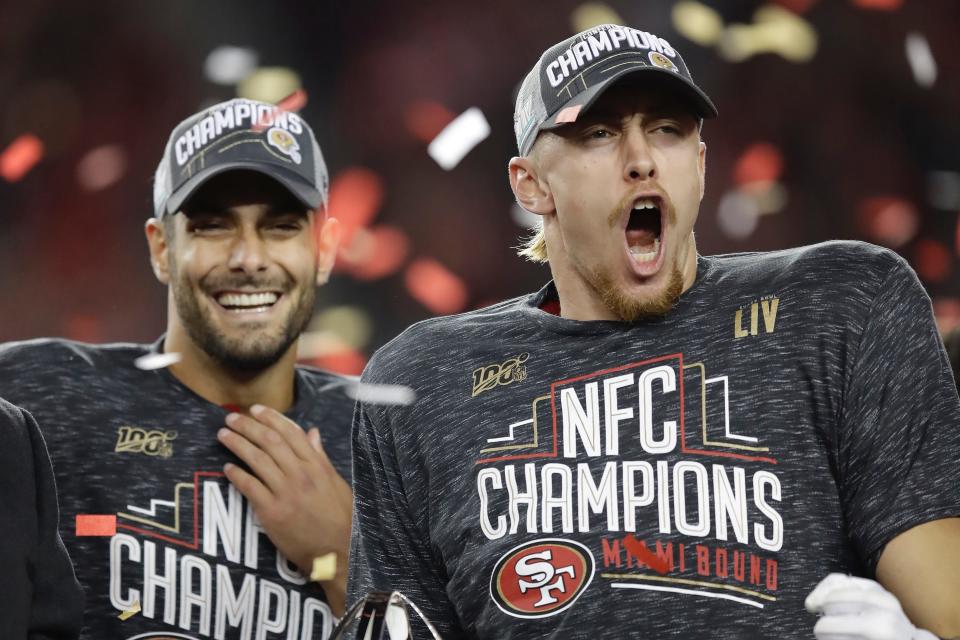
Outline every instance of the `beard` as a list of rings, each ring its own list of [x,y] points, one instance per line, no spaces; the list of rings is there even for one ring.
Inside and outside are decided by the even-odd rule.
[[[261,327],[247,330],[237,337],[229,336],[217,328],[209,310],[199,302],[197,290],[179,277],[175,265],[171,264],[171,283],[175,306],[182,323],[191,339],[203,352],[229,370],[250,373],[262,371],[276,363],[288,350],[306,328],[312,316],[316,293],[314,286],[306,286],[293,302],[292,308],[277,328]],[[253,288],[270,288],[252,278],[243,278],[226,282],[222,288],[239,289],[246,287]],[[285,296],[290,294],[291,288],[288,282],[280,288]]]
[[[651,297],[639,298],[628,295],[622,287],[618,286],[609,273],[597,270],[590,273],[587,280],[590,285],[599,295],[605,306],[609,309],[623,322],[633,322],[665,316],[676,304],[682,292],[683,286],[683,276],[678,266],[674,263],[671,268],[666,286]]]

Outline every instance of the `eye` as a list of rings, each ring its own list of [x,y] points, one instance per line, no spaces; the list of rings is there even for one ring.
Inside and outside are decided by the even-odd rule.
[[[223,220],[216,218],[199,218],[191,220],[188,226],[188,230],[193,233],[202,234],[207,234],[214,233],[225,230],[227,226]]]
[[[652,129],[656,133],[661,133],[671,135],[682,135],[683,131],[678,125],[671,123],[662,123],[664,124],[659,124]]]

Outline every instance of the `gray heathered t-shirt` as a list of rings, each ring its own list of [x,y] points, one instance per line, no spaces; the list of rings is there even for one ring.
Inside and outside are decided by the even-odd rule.
[[[97,346],[61,340],[41,339],[0,346],[0,391],[7,399],[31,411],[39,423],[49,449],[59,490],[61,533],[87,597],[83,637],[90,640],[238,638],[249,639],[325,639],[335,621],[320,587],[307,581],[278,552],[264,532],[246,500],[225,478],[221,469],[227,461],[243,464],[215,439],[228,411],[197,396],[165,369],[146,371],[134,367],[134,359],[158,349],[159,345],[116,344]],[[303,428],[318,427],[327,453],[340,474],[350,480],[349,425],[354,403],[342,393],[339,376],[312,368],[297,367],[295,405],[286,414]],[[116,519],[115,536],[77,536],[92,523],[90,515]],[[134,609],[137,601],[142,610],[123,621],[117,618],[122,611]]]
[[[419,397],[410,407],[358,406],[354,419],[355,520],[351,564],[350,601],[372,587],[401,590],[420,606],[446,637],[496,640],[618,638],[810,638],[815,618],[804,611],[803,600],[820,579],[835,571],[871,576],[886,542],[914,525],[960,514],[960,402],[925,292],[910,267],[897,254],[862,242],[833,242],[784,251],[698,258],[697,280],[665,318],[635,323],[566,321],[539,308],[557,295],[551,284],[539,293],[461,315],[418,323],[378,352],[363,375],[367,382],[410,385]]]

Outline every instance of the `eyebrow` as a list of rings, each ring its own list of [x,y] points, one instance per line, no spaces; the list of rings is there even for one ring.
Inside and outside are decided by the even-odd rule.
[[[227,206],[210,202],[199,201],[183,208],[183,212],[188,218],[201,215],[230,216],[234,215],[233,206]],[[270,204],[264,214],[265,217],[278,217],[288,215],[295,215],[299,217],[308,217],[308,208],[298,201],[292,199],[288,202]]]

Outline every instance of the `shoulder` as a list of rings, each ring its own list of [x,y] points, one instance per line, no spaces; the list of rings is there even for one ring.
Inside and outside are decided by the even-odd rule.
[[[455,315],[434,317],[413,324],[377,351],[370,360],[363,374],[364,381],[373,382],[380,380],[396,379],[401,372],[431,366],[432,361],[444,361],[449,363],[456,353],[461,353],[465,345],[493,338],[503,339],[503,333],[517,324],[517,313],[531,299],[529,294],[479,309]]]
[[[40,338],[31,340],[11,342],[0,344],[0,365],[24,367],[37,366],[56,366],[96,367],[103,364],[127,360],[131,361],[148,352],[149,345],[125,343],[102,344],[96,345],[58,338]]]
[[[717,283],[735,286],[752,286],[761,284],[803,292],[819,299],[823,296],[851,296],[864,300],[871,300],[879,293],[884,282],[893,273],[915,278],[912,270],[903,258],[889,249],[861,241],[835,240],[811,245],[777,251],[745,253],[711,256],[707,259],[713,266]]]
[[[882,279],[895,264],[906,264],[902,257],[889,249],[861,241],[843,240],[835,240],[805,246],[769,252],[753,252],[710,256],[721,271],[731,271],[739,274],[750,273],[773,275],[790,275],[811,274],[842,279],[869,277]]]

